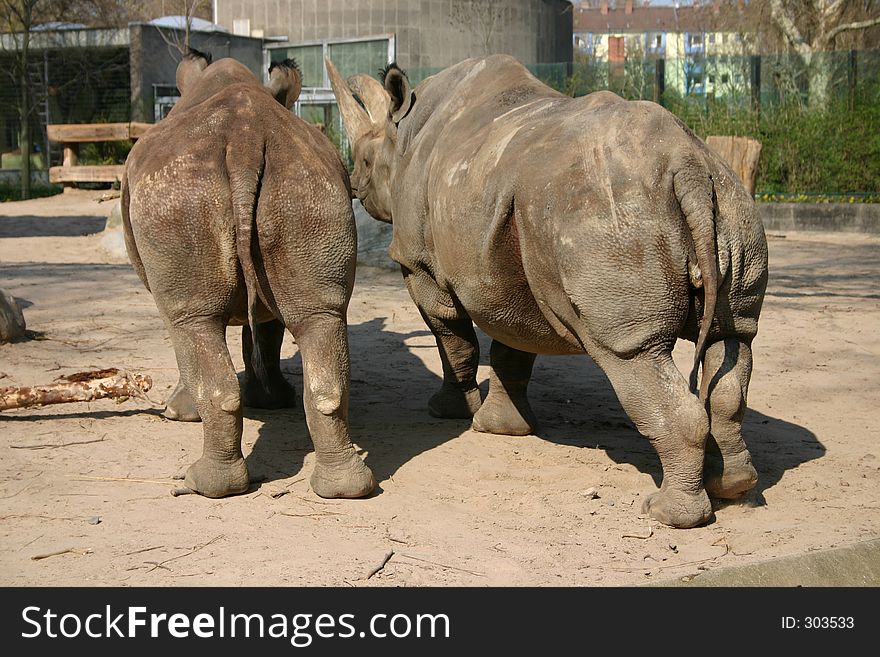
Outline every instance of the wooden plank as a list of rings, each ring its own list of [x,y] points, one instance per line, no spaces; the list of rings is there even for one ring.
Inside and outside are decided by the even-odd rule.
[[[102,165],[98,166],[51,167],[49,170],[49,183],[82,182],[113,182],[120,181],[122,177],[124,169],[124,165]]]
[[[51,124],[47,126],[48,137],[52,141],[65,143],[74,142],[85,142],[110,141],[136,139],[143,135],[153,124],[134,122],[129,123],[77,124]]]
[[[129,124],[130,128],[130,139],[137,139],[143,136],[149,128],[156,124],[148,123],[137,122],[133,122]]]

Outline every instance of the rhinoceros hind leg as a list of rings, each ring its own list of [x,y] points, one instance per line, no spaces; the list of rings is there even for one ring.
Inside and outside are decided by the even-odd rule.
[[[377,485],[372,473],[357,453],[351,441],[348,423],[348,390],[350,375],[346,325],[343,317],[324,314],[317,314],[293,324],[292,329],[300,348],[303,364],[303,402],[307,423],[315,448],[316,462],[311,481],[312,490],[322,498],[357,498],[369,495]]]
[[[203,421],[203,454],[188,470],[185,477],[186,486],[205,496],[214,498],[246,492],[249,486],[248,471],[241,452],[242,414],[239,386],[226,344],[224,326],[218,317],[207,317],[184,324],[168,322],[182,380],[187,390],[197,391],[195,402],[198,413]]]
[[[527,388],[536,354],[521,351],[507,346],[496,340],[492,341],[490,354],[491,370],[488,396],[474,416],[472,428],[476,431],[506,435],[527,435],[532,433],[537,422],[527,399]]]
[[[711,344],[705,354],[701,397],[705,401],[710,420],[710,435],[707,443],[704,470],[705,487],[711,497],[726,499],[736,498],[754,487],[757,482],[757,474],[741,432],[752,365],[751,349],[748,345],[736,339],[728,339]]]
[[[712,510],[709,498],[703,486],[703,466],[705,445],[709,430],[708,416],[698,398],[690,392],[687,383],[672,361],[670,350],[642,352],[630,358],[622,358],[604,351],[595,358],[610,380],[624,409],[642,434],[652,442],[660,458],[663,470],[663,480],[660,490],[648,497],[643,510],[662,523],[676,527],[687,528],[702,524],[712,519]]]
[[[196,405],[195,401],[180,380],[167,401],[163,416],[170,420],[186,422],[196,422],[201,421]]]
[[[481,405],[481,396],[478,388],[463,391],[457,387],[444,382],[440,390],[430,397],[428,404],[428,411],[431,416],[439,418],[456,419],[465,419],[473,417]]]
[[[711,505],[705,491],[696,494],[676,489],[661,487],[661,490],[649,495],[645,500],[642,507],[642,513],[647,514],[664,524],[679,528],[690,528],[703,524],[712,517]]]
[[[255,339],[259,341],[259,351],[262,361],[261,376],[253,364],[253,345],[254,337],[249,327],[245,325],[242,330],[242,353],[245,366],[245,376],[242,389],[242,397],[244,405],[251,408],[270,409],[288,408],[296,405],[295,387],[285,379],[280,367],[280,353],[285,331],[285,325],[276,319],[272,321],[258,324]]]
[[[249,489],[249,477],[247,467],[244,459],[237,459],[229,462],[225,461],[218,461],[204,456],[191,465],[187,471],[184,480],[185,485],[197,493],[210,498],[218,498],[245,492]]]

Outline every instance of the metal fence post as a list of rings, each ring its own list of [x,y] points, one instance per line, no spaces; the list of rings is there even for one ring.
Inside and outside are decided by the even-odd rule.
[[[754,110],[759,113],[761,108],[761,55],[752,55],[750,58],[750,77],[752,102]]]
[[[664,92],[665,92],[665,60],[662,58],[658,58],[655,62],[655,70],[653,96],[653,100],[655,103],[662,104]]]

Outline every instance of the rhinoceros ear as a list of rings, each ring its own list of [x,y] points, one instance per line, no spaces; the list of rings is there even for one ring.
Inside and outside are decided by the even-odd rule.
[[[302,78],[301,72],[297,63],[294,59],[287,59],[281,62],[273,62],[269,68],[269,83],[265,86],[272,96],[287,109],[291,109],[300,95]]]
[[[200,77],[205,68],[212,62],[212,56],[208,53],[204,53],[193,48],[188,48],[187,52],[183,56],[176,70],[176,85],[183,95],[186,93]]]
[[[415,102],[415,94],[411,89],[410,84],[405,72],[398,67],[396,63],[392,63],[382,72],[383,84],[391,99],[390,115],[393,122],[397,124],[407,116]]]

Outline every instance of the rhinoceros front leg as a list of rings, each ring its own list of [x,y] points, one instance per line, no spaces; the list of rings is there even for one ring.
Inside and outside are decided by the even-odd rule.
[[[707,444],[704,471],[705,486],[710,496],[725,499],[735,498],[754,487],[757,482],[757,473],[752,463],[751,456],[742,438],[742,424],[752,366],[751,347],[735,338],[714,343],[707,348],[704,358],[701,398],[705,400],[710,420],[710,434]]]
[[[706,441],[709,431],[709,418],[699,399],[691,393],[684,378],[674,364],[669,350],[640,353],[630,358],[622,358],[606,351],[594,354],[594,358],[607,375],[623,407],[640,432],[651,441],[660,458],[663,470],[663,481],[659,491],[647,497],[642,510],[666,525],[683,528],[693,527],[708,521],[712,516],[711,504],[703,484],[703,465]]]
[[[220,318],[208,317],[181,323],[169,322],[169,329],[177,358],[182,383],[193,396],[197,411],[203,422],[203,455],[186,471],[185,485],[204,496],[215,498],[247,491],[249,484],[248,471],[241,451],[242,415],[239,386],[225,340],[225,328]]]
[[[371,471],[356,452],[350,438],[348,422],[348,392],[350,377],[348,343],[345,323],[342,318],[330,315],[314,315],[293,328],[293,332],[301,351],[303,366],[303,400],[307,424],[316,450],[316,463],[310,482],[314,493],[326,498],[354,498],[366,496],[375,489],[375,481]]]
[[[285,325],[277,320],[256,324],[256,335],[253,335],[249,326],[245,325],[242,330],[242,354],[245,366],[245,379],[242,392],[244,405],[252,408],[275,409],[293,407],[296,402],[294,387],[285,379],[280,368],[280,354],[285,331]],[[260,368],[255,367],[253,362],[254,346],[255,340],[259,346],[258,352],[261,360]]]
[[[435,337],[443,369],[443,382],[440,389],[428,400],[428,411],[433,417],[448,418],[471,418],[481,406],[481,398],[476,379],[479,356],[479,345],[472,321],[462,308],[424,272],[413,272],[403,267],[404,276],[407,287],[425,322]]]
[[[490,356],[491,370],[488,396],[474,416],[473,429],[481,432],[510,435],[528,435],[534,430],[536,420],[527,398],[527,389],[536,355],[509,347],[494,339],[491,345]]]

